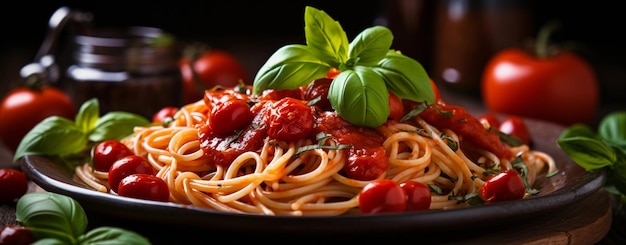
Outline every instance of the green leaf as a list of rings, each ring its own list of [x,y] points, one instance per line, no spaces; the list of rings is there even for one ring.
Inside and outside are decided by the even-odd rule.
[[[62,117],[56,116],[52,116],[43,120],[30,130],[22,139],[14,155],[14,162],[25,155],[50,155],[65,156],[81,152],[87,145],[87,138],[85,133],[71,121]]]
[[[31,244],[32,245],[67,245],[67,241],[62,240],[54,238],[43,238],[45,239],[40,239]]]
[[[331,84],[328,97],[333,107],[342,118],[357,126],[376,127],[380,126],[387,120],[389,113],[388,91],[383,80],[371,69],[367,67],[358,66],[353,70],[343,71],[335,78]]]
[[[618,112],[613,112],[605,116],[600,122],[598,129],[598,135],[605,140],[610,144],[618,148],[626,155],[626,112],[622,111],[616,111]]]
[[[288,45],[281,48],[274,53],[260,69],[255,78],[253,88],[253,94],[260,95],[264,89],[293,89],[308,84],[314,80],[320,78],[325,77],[332,65],[321,61],[316,55],[314,51],[306,46],[302,45]]]
[[[77,115],[75,120],[75,124],[84,132],[88,132],[92,130],[95,126],[96,122],[99,118],[100,114],[99,107],[99,101],[95,98],[86,101],[82,104],[80,109]]]
[[[339,64],[344,63],[348,58],[348,54],[349,44],[347,36],[341,25],[324,12],[308,5],[305,9],[305,14],[304,18],[305,24],[305,35],[307,46],[310,47],[319,59],[331,64],[338,66]]]
[[[428,75],[422,65],[415,60],[394,51],[388,51],[386,56],[374,67],[372,69],[384,80],[386,87],[402,99],[406,99],[418,102],[434,103],[435,97]]]
[[[369,27],[363,31],[350,43],[349,56],[350,58],[359,57],[357,65],[368,66],[375,66],[380,60],[384,58],[392,45],[393,35],[388,28],[381,26]]]
[[[590,127],[585,124],[579,124],[574,124],[564,130],[559,137],[559,139],[563,139],[575,137],[579,136],[584,137],[600,140],[597,135]]]
[[[85,212],[78,202],[71,198],[66,196],[50,192],[32,192],[24,195],[19,199],[16,205],[16,220],[21,224],[29,228],[37,238],[52,238],[64,241],[68,244],[75,244],[78,237],[84,233],[87,227],[87,218]]]
[[[115,227],[99,227],[90,231],[79,238],[79,244],[102,245],[132,244],[133,245],[151,245],[150,241],[146,238],[142,236],[137,233],[127,230]]]
[[[119,140],[133,133],[135,127],[148,125],[151,121],[139,115],[131,113],[119,111],[114,111],[106,114],[99,119],[96,123],[94,130],[90,132],[88,136],[90,141],[97,142],[110,139]]]
[[[605,167],[610,167],[616,161],[617,157],[611,146],[602,141],[587,137],[581,136],[574,136],[572,137],[558,139],[557,142],[558,146],[575,162],[586,170],[591,171]]]

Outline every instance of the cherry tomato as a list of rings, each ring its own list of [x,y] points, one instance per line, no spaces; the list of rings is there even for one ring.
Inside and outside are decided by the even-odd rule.
[[[484,202],[488,204],[491,203],[512,200],[518,200],[524,197],[526,188],[522,178],[518,172],[514,170],[507,170],[496,175],[487,180],[484,185],[479,188],[478,193],[479,197],[483,199]]]
[[[106,140],[97,144],[92,153],[93,163],[93,168],[98,171],[107,172],[116,161],[121,158],[127,156],[135,154],[125,145],[121,142],[117,140]]]
[[[250,75],[241,62],[234,55],[222,50],[195,49],[192,47],[187,50],[188,54],[182,57],[179,61],[179,66],[183,81],[183,97],[185,103],[191,103],[202,99],[204,94],[204,90],[212,88],[216,86],[229,87],[236,87],[240,82],[246,84],[250,84]],[[193,74],[190,64],[193,64],[193,70]]]
[[[321,79],[317,79],[307,85],[304,94],[304,100],[310,101],[316,99],[320,99],[314,105],[320,109],[324,111],[332,111],[333,109],[328,98],[328,92],[333,79],[327,78],[323,78]]]
[[[122,179],[119,183],[118,190],[118,194],[121,196],[129,197],[147,200],[160,201],[168,201],[169,197],[169,189],[167,183],[162,179],[154,175],[137,173],[129,175]]]
[[[45,86],[40,89],[25,87],[19,87],[12,90],[5,96],[0,105],[0,139],[10,151],[15,152],[22,138],[37,124],[44,119],[50,116],[60,116],[68,119],[73,120],[76,113],[76,110],[70,97],[60,89],[50,86]]]
[[[335,68],[330,68],[326,76],[326,78],[334,79],[341,71],[339,69]]]
[[[414,211],[425,210],[429,209],[432,200],[431,199],[430,189],[425,185],[419,182],[415,181],[408,180],[403,182],[399,184],[405,193],[407,198],[406,211]]]
[[[522,118],[515,116],[509,116],[503,120],[499,126],[499,130],[504,133],[514,136],[522,141],[525,145],[530,145],[531,141],[531,134],[529,129],[527,125]]]
[[[391,212],[402,212],[406,210],[407,202],[407,197],[404,191],[397,182],[387,179],[380,179],[368,183],[361,191],[359,195],[359,204],[360,212],[364,214],[393,213]]]
[[[28,188],[28,183],[26,175],[22,172],[18,170],[9,168],[0,169],[0,202],[6,202],[13,201],[18,199],[26,193]]]
[[[0,231],[0,244],[23,245],[28,245],[32,244],[37,240],[32,233],[27,227],[19,225],[5,225]]]
[[[169,120],[174,117],[174,116],[178,111],[179,110],[177,107],[169,106],[161,109],[156,113],[153,116],[152,121],[155,123],[165,123]]]
[[[278,140],[295,141],[305,138],[312,131],[314,124],[314,117],[310,107],[306,105],[304,101],[288,97],[287,97],[275,102],[269,114],[267,135]]]
[[[117,192],[118,190],[119,184],[122,179],[129,175],[138,173],[155,175],[154,170],[145,158],[135,155],[129,155],[119,159],[111,165],[110,169],[108,172],[108,180],[109,186],[113,191]]]
[[[388,98],[390,110],[389,119],[399,121],[404,115],[404,108],[402,100],[395,94],[394,93],[390,91],[389,94],[389,100]]]
[[[430,78],[430,83],[432,87],[435,97],[435,101],[438,103],[442,102],[442,100],[439,88],[438,87],[432,78]]]
[[[216,135],[223,135],[232,134],[236,130],[245,128],[252,120],[254,116],[250,109],[250,107],[244,100],[232,99],[224,101],[220,101],[212,105],[211,112],[209,118],[209,125]]]
[[[574,123],[591,123],[597,113],[599,102],[599,84],[595,73],[592,67],[586,60],[574,53],[566,50],[560,50],[555,54],[537,53],[531,54],[518,49],[511,48],[502,50],[494,55],[486,65],[481,82],[483,102],[491,111],[549,121],[566,125],[570,125]]]

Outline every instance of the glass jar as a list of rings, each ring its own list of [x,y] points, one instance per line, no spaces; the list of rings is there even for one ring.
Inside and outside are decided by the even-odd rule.
[[[70,62],[66,70],[66,90],[72,97],[77,106],[94,97],[99,101],[101,114],[113,111],[122,111],[134,113],[144,116],[149,119],[160,109],[166,106],[180,106],[182,81],[177,61],[180,57],[180,51],[172,37],[158,28],[144,27],[130,27],[126,29],[115,28],[91,29],[87,32],[71,35],[69,44],[71,55]]]

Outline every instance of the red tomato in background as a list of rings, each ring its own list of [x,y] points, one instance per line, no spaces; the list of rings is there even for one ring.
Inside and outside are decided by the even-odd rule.
[[[359,195],[359,206],[361,213],[366,214],[390,213],[395,212],[404,212],[406,209],[407,201],[407,197],[404,191],[397,182],[389,179],[379,179],[381,180],[376,180],[369,183],[362,189]]]
[[[76,109],[73,104],[71,99],[65,92],[55,87],[45,85],[42,89],[37,89],[26,87],[19,87],[12,90],[5,96],[0,105],[0,138],[10,151],[15,152],[22,138],[36,125],[41,121],[46,118],[54,115],[73,120],[76,113]]]
[[[26,175],[22,172],[18,170],[9,168],[0,169],[0,202],[5,202],[12,201],[18,199],[26,193],[28,188],[28,181]]]
[[[190,51],[191,54],[182,57],[179,61],[179,66],[183,81],[183,95],[184,103],[192,103],[203,98],[204,90],[213,88],[214,86],[235,87],[241,83],[247,84],[251,84],[249,73],[240,61],[234,56],[226,51],[218,50],[197,50],[195,51]],[[194,76],[191,69],[191,64],[193,64],[193,68],[197,77]]]
[[[161,109],[156,113],[154,114],[152,119],[153,123],[162,123],[169,119],[167,118],[172,118],[177,113],[179,109],[177,107],[169,106]]]
[[[547,54],[547,36],[544,40],[539,40],[535,46],[536,52],[532,53],[514,48],[505,49],[495,54],[488,62],[485,67],[482,79],[482,98],[487,108],[491,111],[545,120],[565,125],[570,125],[574,123],[591,123],[595,116],[599,105],[599,84],[592,66],[580,56],[572,52],[562,49],[552,54]],[[543,31],[551,30],[552,26],[546,26]]]
[[[512,200],[517,200],[522,199],[525,194],[526,188],[522,178],[518,172],[514,170],[507,170],[496,175],[487,180],[484,185],[479,188],[478,194],[483,200],[486,204],[497,202]]]

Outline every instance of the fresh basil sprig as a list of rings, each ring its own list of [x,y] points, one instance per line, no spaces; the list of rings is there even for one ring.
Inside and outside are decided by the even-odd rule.
[[[392,91],[401,98],[421,102],[434,103],[434,94],[427,73],[419,62],[390,48],[393,40],[393,35],[389,29],[383,26],[376,26],[365,29],[350,43],[340,24],[324,12],[313,7],[307,6],[304,15],[306,45],[293,44],[282,47],[272,54],[258,72],[254,80],[253,93],[258,95],[267,89],[293,89],[308,84],[314,80],[325,77],[331,68],[337,68],[341,71],[332,81],[328,97],[332,106],[339,115],[356,126],[378,127],[386,121],[389,114],[388,91]]]
[[[142,116],[131,113],[119,111],[108,112],[100,118],[99,102],[94,98],[87,101],[82,104],[74,121],[58,116],[52,116],[43,120],[30,130],[22,139],[14,155],[14,162],[25,155],[42,155],[64,157],[80,153],[85,150],[90,142],[97,142],[108,139],[121,139],[131,134],[135,126],[149,125],[150,121]]]
[[[557,140],[558,146],[576,163],[588,171],[594,171],[605,170],[608,177],[605,186],[608,191],[614,194],[619,195],[622,202],[626,202],[626,111],[617,111],[608,114],[600,121],[597,132],[584,124],[575,124],[566,129]]]
[[[24,195],[19,199],[16,205],[16,220],[22,225],[28,228],[38,240],[33,244],[135,244],[139,245],[144,244],[148,245],[151,244],[148,239],[134,232],[120,228],[103,226],[95,228],[87,232],[88,219],[84,210],[78,202],[70,197],[63,195],[50,192],[32,192]]]

